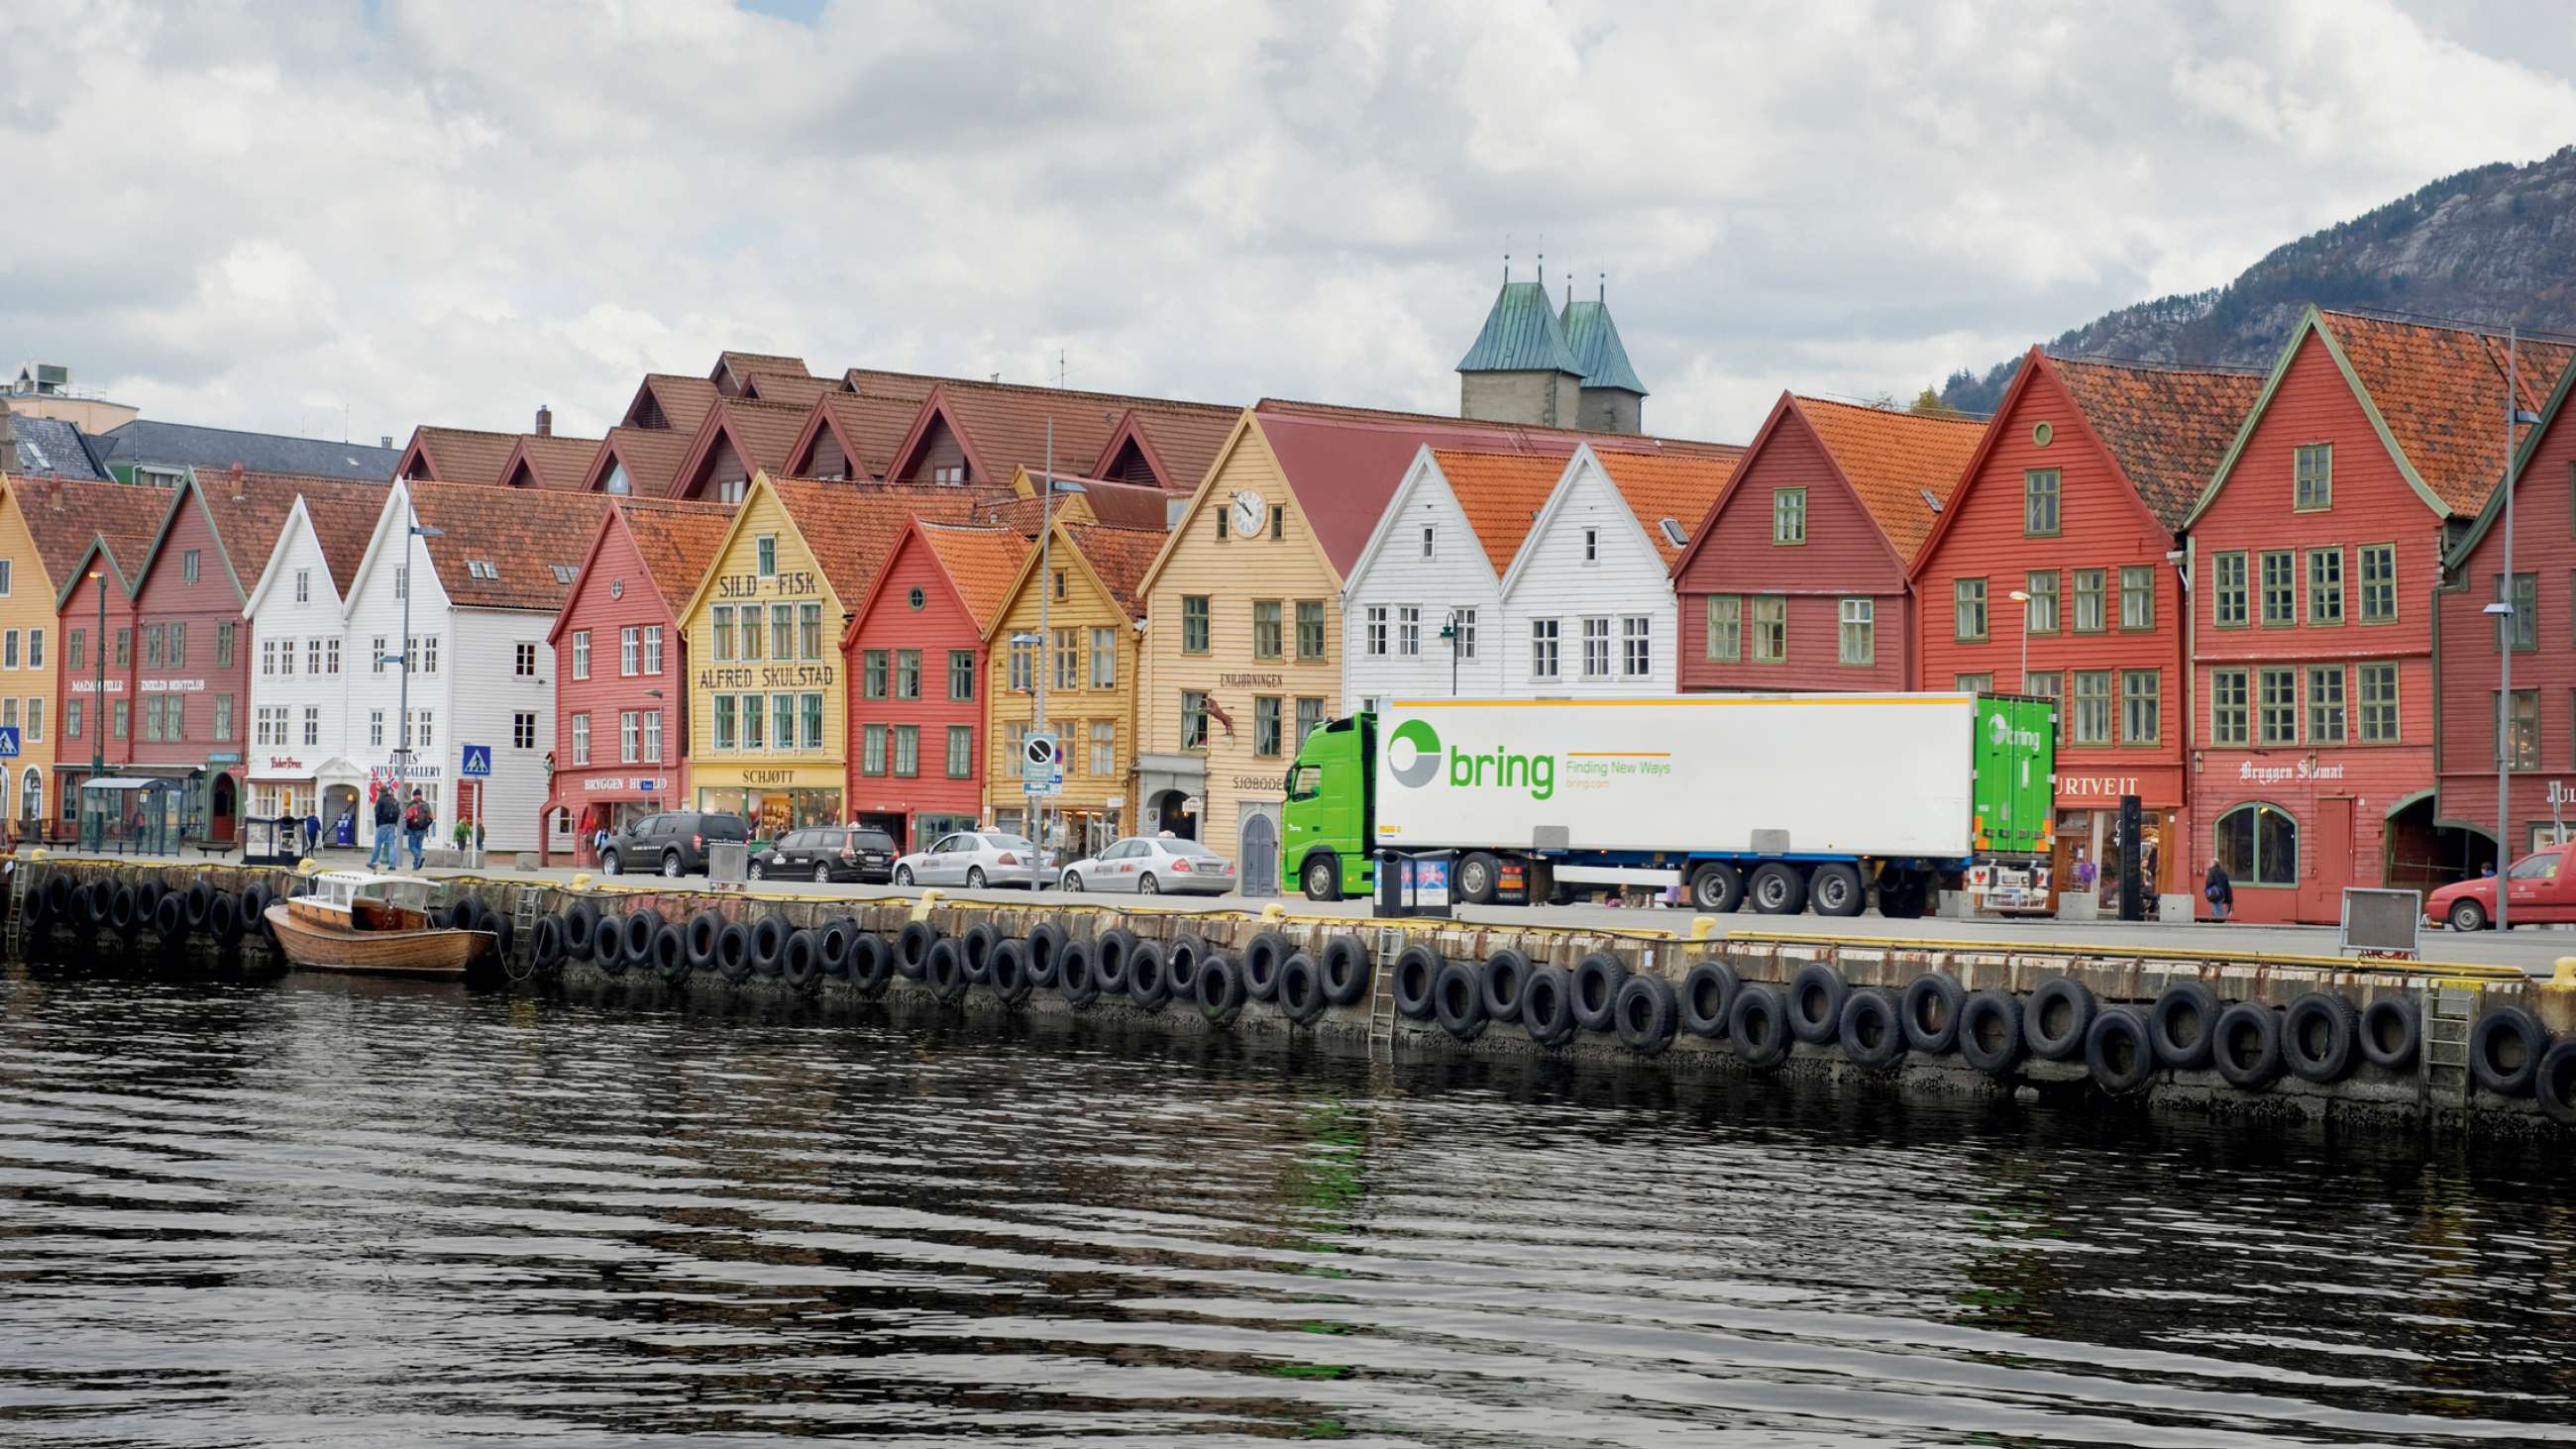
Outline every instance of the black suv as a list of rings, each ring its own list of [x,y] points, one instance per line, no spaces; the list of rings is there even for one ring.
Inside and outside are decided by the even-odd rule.
[[[895,851],[888,833],[869,827],[827,826],[793,829],[751,858],[747,869],[753,878],[808,878],[818,882],[850,880],[867,883],[890,883]]]
[[[706,872],[708,846],[711,842],[748,842],[746,823],[738,816],[714,812],[676,811],[647,815],[612,836],[602,853],[601,866],[604,873],[616,877],[629,869],[654,870],[669,878]]]

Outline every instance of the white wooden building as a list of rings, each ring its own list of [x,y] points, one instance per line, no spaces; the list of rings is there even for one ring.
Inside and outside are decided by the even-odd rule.
[[[1579,445],[1500,582],[1499,628],[1494,632],[1504,674],[1498,692],[1512,698],[1652,697],[1676,693],[1678,613],[1669,571],[1693,527],[1721,491],[1734,463],[1734,450],[1631,452]]]
[[[1565,457],[1423,448],[1407,468],[1343,588],[1343,699],[1352,710],[1376,710],[1392,699],[1499,694],[1513,677],[1500,627],[1501,578],[1565,467]]]
[[[366,523],[355,501],[298,496],[245,604],[250,652],[243,756],[250,789],[250,819],[318,811],[331,841],[344,811],[353,815],[352,838],[362,846],[369,839],[365,772],[349,754],[347,683],[350,669],[364,665],[348,653],[342,586],[354,575]]]

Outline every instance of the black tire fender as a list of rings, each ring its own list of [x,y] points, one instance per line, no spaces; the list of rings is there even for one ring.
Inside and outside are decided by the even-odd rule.
[[[1620,1045],[1632,1052],[1647,1057],[1659,1056],[1668,1050],[1680,1026],[1679,1000],[1670,984],[1659,975],[1632,974],[1621,984],[1613,1003],[1614,1025]]]
[[[817,948],[817,961],[824,975],[836,979],[846,979],[849,975],[849,953],[859,931],[854,919],[843,917],[833,919],[814,929]]]
[[[624,917],[611,911],[601,917],[593,937],[593,959],[599,970],[612,977],[623,977],[630,965],[624,949],[625,938]]]
[[[999,930],[988,922],[978,922],[967,929],[960,938],[965,974],[970,984],[981,985],[988,983],[989,957],[994,945],[1001,937]]]
[[[1615,1001],[1619,989],[1629,975],[1626,966],[1607,952],[1594,951],[1583,957],[1573,970],[1570,1002],[1578,1025],[1586,1031],[1608,1032],[1615,1030]]]
[[[987,962],[987,980],[996,998],[1006,1006],[1016,1008],[1025,1003],[1033,988],[1028,971],[1026,942],[1018,939],[1005,939],[996,943]]]
[[[2083,1060],[2093,1083],[2104,1093],[2116,1096],[2144,1090],[2158,1069],[2158,1058],[2146,1018],[2133,1008],[2115,1005],[2097,1012],[2089,1024],[2083,1043]]]
[[[1171,999],[1173,989],[1164,952],[1158,943],[1150,940],[1136,940],[1129,945],[1126,956],[1127,990],[1130,1001],[1147,1013],[1159,1012]]]
[[[642,964],[650,958],[654,936],[664,923],[659,914],[648,907],[631,912],[625,919],[622,933],[625,958],[632,964]]]
[[[1434,1019],[1443,1030],[1459,1042],[1471,1042],[1483,1034],[1488,1022],[1484,1008],[1481,973],[1466,962],[1443,962],[1435,976],[1431,991]]]
[[[780,953],[780,972],[789,986],[797,991],[809,991],[818,986],[822,976],[820,943],[815,933],[810,928],[791,931]]]
[[[595,937],[600,915],[595,905],[587,901],[576,901],[561,914],[564,924],[564,949],[568,959],[585,960],[591,957],[595,948]]]
[[[2212,1063],[2227,1084],[2247,1092],[2261,1092],[2273,1086],[2286,1071],[2281,1042],[2280,1013],[2258,1002],[2239,1001],[2221,1012],[2212,1033]]]
[[[870,932],[859,932],[852,940],[847,957],[850,978],[861,999],[869,1001],[881,1000],[893,977],[893,950],[883,937]]]
[[[896,969],[906,979],[917,981],[924,979],[929,951],[940,937],[939,930],[926,921],[915,920],[905,923],[897,937],[895,960]]]
[[[776,977],[782,973],[786,947],[791,931],[785,920],[778,915],[765,915],[750,923],[751,938],[750,963],[754,971],[763,976]]]
[[[1357,936],[1343,934],[1327,939],[1318,962],[1325,999],[1333,1006],[1348,1006],[1360,1001],[1372,986],[1373,970],[1369,952]]]
[[[2357,1037],[2358,1048],[2364,1060],[2383,1069],[2404,1070],[2413,1067],[2421,1042],[2421,1012],[2411,996],[2384,996],[2369,1003],[2362,1012]]]
[[[2202,982],[2186,981],[2171,986],[2158,996],[2149,1013],[2150,1036],[2159,1062],[2165,1067],[2180,1070],[2206,1069],[2213,1059],[2216,1025],[2225,1008],[2216,993]]]
[[[1787,989],[1791,1030],[1797,1040],[1813,1045],[1832,1044],[1838,1039],[1841,1013],[1849,994],[1849,986],[1835,967],[1813,961],[1795,972]]]
[[[1899,1000],[1894,992],[1878,987],[1862,987],[1847,993],[1837,1020],[1837,1040],[1846,1059],[1862,1069],[1877,1071],[1894,1066],[1905,1056],[1908,1044]]]
[[[1496,1021],[1519,1022],[1522,994],[1530,971],[1528,960],[1519,950],[1503,948],[1492,953],[1483,964],[1480,984],[1487,1016]]]
[[[692,969],[713,969],[716,963],[717,941],[727,921],[719,911],[710,908],[697,911],[689,919],[685,928],[684,941],[685,953]]]
[[[2535,1072],[2534,1095],[2542,1112],[2563,1127],[2576,1127],[2576,1037],[2556,1042],[2543,1055]]]
[[[1787,1060],[1795,1040],[1789,1028],[1790,1014],[1785,990],[1775,986],[1749,983],[1738,991],[1728,1013],[1728,1040],[1738,1059],[1747,1067],[1756,1070],[1774,1069]]]
[[[1212,1026],[1223,1027],[1231,1026],[1239,1016],[1249,998],[1240,961],[1219,952],[1210,952],[1202,957],[1197,970],[1194,995],[1202,1015]]]
[[[652,935],[647,954],[655,972],[665,983],[676,986],[685,983],[692,973],[693,965],[688,952],[686,933],[680,925],[665,922],[657,926]]]
[[[1067,938],[1063,928],[1052,922],[1044,922],[1030,931],[1027,940],[1027,969],[1033,988],[1052,989],[1057,985],[1057,966],[1058,958]]]
[[[1536,1044],[1545,1047],[1559,1046],[1572,1038],[1578,1028],[1572,1010],[1572,976],[1564,967],[1542,965],[1532,968],[1523,984],[1520,1001],[1520,1019],[1529,1037]]]
[[[165,895],[156,903],[152,923],[157,934],[164,942],[175,942],[183,937],[188,927],[186,902],[179,895]]]
[[[1057,956],[1058,990],[1070,1008],[1077,1012],[1087,1011],[1096,1001],[1100,991],[1100,984],[1094,971],[1090,944],[1079,940],[1067,940]]]
[[[1164,946],[1164,970],[1169,981],[1172,997],[1177,1000],[1194,1000],[1197,970],[1207,951],[1204,941],[1195,935],[1184,935]]]
[[[1292,950],[1284,934],[1276,931],[1264,931],[1255,935],[1247,945],[1241,963],[1245,973],[1245,982],[1249,1000],[1268,1001],[1275,997],[1279,968]]]
[[[1129,965],[1136,938],[1132,932],[1120,927],[1113,927],[1098,934],[1091,948],[1092,973],[1102,993],[1115,996],[1127,994],[1129,985]]]
[[[1726,1033],[1728,1016],[1741,984],[1732,966],[1723,961],[1711,959],[1695,964],[1686,976],[1679,994],[1678,1005],[1681,1029],[1694,1036],[1710,1040],[1723,1039]]]
[[[109,925],[121,935],[132,933],[139,925],[135,913],[137,899],[135,889],[129,884],[120,882],[113,888],[108,915]]]
[[[1960,982],[1948,973],[1930,972],[1916,976],[1905,988],[1900,1002],[1901,1020],[1910,1049],[1931,1056],[1949,1055],[1957,1049],[1961,1011],[1967,994]]]
[[[1395,1010],[1406,1019],[1420,1021],[1431,1020],[1435,1014],[1434,987],[1443,962],[1438,954],[1427,944],[1415,943],[1405,947],[1394,964],[1392,984]]]
[[[2285,1010],[2282,1024],[2283,1050],[2289,1070],[2302,1080],[2320,1084],[2339,1082],[2351,1073],[2358,1060],[2358,1013],[2341,994],[2313,990],[2294,999]]]
[[[749,979],[754,968],[751,961],[752,931],[743,921],[729,921],[718,934],[715,963],[718,973],[728,982],[738,985]]]
[[[552,971],[559,968],[563,959],[563,922],[558,916],[549,915],[540,918],[535,927],[531,945],[532,963],[535,969],[541,971]]]
[[[215,890],[207,880],[201,878],[192,882],[184,894],[183,906],[186,927],[193,930],[203,927]],[[48,894],[48,905],[52,904]]]
[[[2518,1006],[2502,1005],[2489,1008],[2471,1027],[2468,1063],[2477,1086],[2500,1097],[2519,1098],[2533,1095],[2540,1061],[2550,1047],[2550,1036],[2531,1012]]]
[[[1962,1057],[1973,1067],[1992,1076],[2005,1076],[2017,1070],[2026,1051],[2021,1000],[2007,993],[1990,989],[1970,993],[1962,1004],[1959,1016],[1958,1046]]]
[[[243,918],[238,901],[229,893],[219,892],[208,910],[208,931],[221,947],[228,949],[238,946],[244,935],[249,923]]]
[[[2081,982],[2064,976],[2041,983],[2025,1004],[2024,1025],[2026,1043],[2032,1056],[2046,1061],[2068,1061],[2080,1058],[2097,1005],[2091,990]]]
[[[955,1005],[965,997],[970,984],[966,978],[963,948],[956,938],[948,937],[934,943],[925,966],[925,979],[935,999],[944,1005]]]
[[[1280,965],[1275,986],[1275,1000],[1283,1016],[1294,1025],[1309,1025],[1321,1016],[1327,1005],[1320,967],[1317,961],[1306,953],[1300,952],[1291,955]]]

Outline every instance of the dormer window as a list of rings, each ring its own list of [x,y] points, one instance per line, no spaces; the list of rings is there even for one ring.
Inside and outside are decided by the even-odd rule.
[[[561,585],[569,585],[573,583],[578,573],[578,567],[570,564],[557,563],[549,565],[557,583]]]
[[[776,573],[776,537],[772,535],[761,535],[756,538],[756,572],[759,577],[773,577]]]
[[[630,495],[632,490],[630,477],[622,462],[615,462],[604,484],[604,492],[614,495]]]
[[[1659,520],[1658,526],[1663,535],[1673,547],[1678,548],[1685,546],[1687,542],[1687,535],[1683,527],[1677,519],[1672,517],[1664,517]]]
[[[495,562],[487,559],[468,559],[469,577],[484,580],[497,580],[499,575]]]

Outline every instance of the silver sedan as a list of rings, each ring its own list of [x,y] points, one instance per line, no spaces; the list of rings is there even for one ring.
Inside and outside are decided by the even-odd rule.
[[[1198,841],[1155,837],[1133,837],[1116,842],[1098,856],[1072,863],[1062,872],[1060,884],[1067,891],[1131,892],[1144,894],[1177,893],[1220,895],[1232,892],[1237,884],[1234,865]]]
[[[1031,842],[1019,836],[995,832],[956,832],[943,837],[924,850],[902,856],[894,863],[893,882],[898,886],[927,885],[960,886],[972,889],[1007,886],[1035,889],[1040,875],[1039,857]]]

